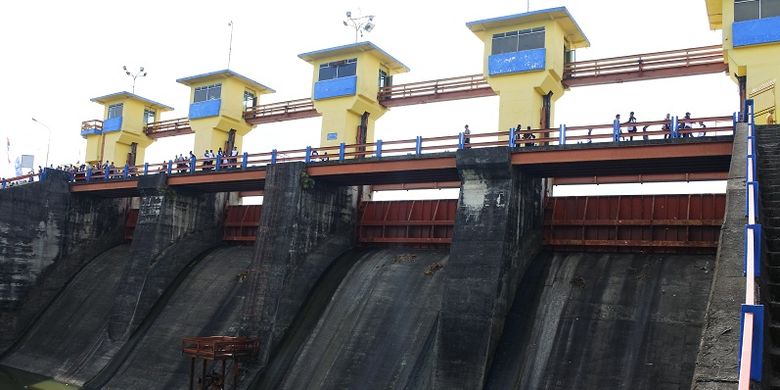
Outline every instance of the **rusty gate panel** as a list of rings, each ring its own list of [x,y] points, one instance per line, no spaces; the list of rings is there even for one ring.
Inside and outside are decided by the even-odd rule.
[[[716,250],[725,209],[725,194],[688,194],[684,195],[658,195],[562,197],[548,199],[545,215],[544,237],[546,245],[560,249],[587,250],[676,251],[712,252]]]
[[[382,201],[362,203],[358,233],[359,243],[413,244],[417,245],[450,244],[452,240],[452,235],[457,207],[457,200],[453,199],[441,200]]]
[[[243,205],[241,206],[229,206],[226,208],[225,217],[223,225],[223,241],[241,242],[246,243],[253,243],[256,239],[256,231],[259,226],[262,213],[262,205]]]
[[[134,231],[137,224],[139,209],[128,209],[126,217],[124,232],[124,239],[129,242],[133,240]]]

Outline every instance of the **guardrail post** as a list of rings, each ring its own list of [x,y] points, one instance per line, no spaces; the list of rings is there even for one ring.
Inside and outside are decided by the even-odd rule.
[[[418,136],[416,137],[416,141],[415,150],[416,156],[420,156],[422,153],[422,136]]]
[[[744,108],[745,112],[745,116],[744,121],[749,124],[753,124],[754,110],[754,100],[752,99],[747,99],[745,102],[745,106]]]
[[[311,146],[307,146],[306,148],[305,157],[305,163],[310,163],[311,158],[311,154],[312,150]]]
[[[509,136],[508,145],[510,148],[514,148],[516,145],[516,128],[510,128],[509,131],[510,132]]]
[[[678,133],[679,127],[679,121],[678,116],[674,116],[673,118],[672,116],[672,122],[670,132],[671,130],[671,134],[670,138],[679,138],[680,136],[679,131]]]
[[[460,132],[458,136],[458,148],[459,150],[463,150],[465,147],[465,134],[462,132]]]
[[[736,127],[736,125],[739,120],[739,114],[738,112],[734,112],[733,115],[733,125],[735,129]]]
[[[215,167],[215,171],[219,171],[221,167],[222,163],[222,154],[218,152],[216,158]]]
[[[565,145],[566,143],[566,128],[565,124],[561,124],[559,128],[559,145]]]
[[[145,176],[148,175],[148,171],[149,165],[148,163],[144,163],[144,171],[143,175]]]
[[[382,140],[380,139],[379,138],[376,142],[375,156],[378,158],[381,158],[382,156]]]
[[[39,181],[44,181],[46,176],[46,171],[45,169],[39,173]]]
[[[194,173],[195,172],[196,162],[196,158],[195,156],[191,156],[190,159],[189,169],[190,173]]]
[[[613,120],[613,142],[618,142],[620,139],[620,123],[618,119]]]
[[[241,170],[246,170],[248,162],[248,153],[246,152],[244,152],[242,158]]]
[[[744,320],[747,312],[754,315],[753,324],[753,335],[751,357],[750,378],[755,381],[762,381],[763,357],[764,331],[764,305],[755,305],[741,304],[740,329],[740,350],[738,356],[738,366],[741,365],[741,361],[744,329]]]
[[[339,161],[344,161],[345,157],[345,144],[343,141],[339,146]]]
[[[88,167],[85,173],[85,179],[88,183],[91,179],[92,175],[92,168],[90,167],[89,169]]]
[[[126,163],[123,169],[123,178],[126,179],[128,178],[129,174],[129,165],[127,164]]]
[[[172,168],[173,164],[172,160],[169,160],[167,166],[167,174],[169,177],[172,173]]]
[[[272,165],[276,164],[277,160],[277,149],[273,149],[271,155],[271,163]]]

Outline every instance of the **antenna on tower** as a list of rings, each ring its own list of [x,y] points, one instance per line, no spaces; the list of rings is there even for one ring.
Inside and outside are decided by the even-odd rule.
[[[232,20],[228,22],[228,25],[230,28],[229,50],[228,57],[227,69],[229,69],[231,60],[232,52],[232,45],[233,31],[234,25]]]

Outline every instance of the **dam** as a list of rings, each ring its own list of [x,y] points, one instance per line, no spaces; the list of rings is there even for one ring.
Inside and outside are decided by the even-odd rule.
[[[258,97],[274,90],[230,69],[177,79],[193,90],[187,118],[160,121],[159,114],[170,107],[125,91],[92,99],[105,107],[104,119],[84,121],[80,133],[87,141],[86,166],[66,171],[54,169],[2,180],[0,195],[0,387],[112,389],[722,389],[779,386],[775,282],[775,173],[780,127],[773,123],[774,87],[752,88],[767,70],[751,64],[780,40],[735,26],[729,33],[742,42],[584,62],[575,62],[566,53],[591,44],[564,7],[469,22],[466,26],[485,42],[485,73],[476,75],[393,85],[390,76],[410,69],[373,43],[364,42],[300,54],[315,70],[311,98],[260,105]],[[755,76],[735,75],[743,93],[738,111],[715,116],[659,118],[642,122],[605,121],[599,125],[554,123],[554,101],[569,88],[737,71]],[[376,140],[373,123],[389,108],[499,95],[499,127],[493,132]],[[320,144],[289,150],[238,150],[253,125],[319,116],[323,122]],[[726,193],[556,196],[554,186],[596,183],[694,182],[724,180]],[[144,160],[144,148],[159,138],[195,134],[194,149],[208,154],[155,164]],[[457,188],[457,199],[374,200],[376,190]],[[712,26],[721,28],[733,16],[734,1],[707,5]],[[249,196],[263,196],[261,205],[244,204]],[[508,39],[519,39],[513,51],[506,49]]]

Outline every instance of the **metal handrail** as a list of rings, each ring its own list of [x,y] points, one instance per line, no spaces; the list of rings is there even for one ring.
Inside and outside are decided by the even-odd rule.
[[[619,142],[623,139],[681,137],[691,133],[706,132],[708,136],[734,131],[732,126],[713,126],[705,128],[687,128],[661,129],[628,133],[629,124],[620,124],[618,136],[615,132],[615,123],[584,126],[574,126],[567,128],[564,124],[558,128],[523,130],[512,129],[508,132],[473,133],[468,135],[461,133],[451,135],[382,141],[378,140],[373,143],[347,144],[343,143],[331,146],[311,147],[281,151],[275,150],[258,153],[246,153],[236,156],[219,155],[215,157],[192,157],[182,161],[169,160],[161,164],[145,164],[137,166],[116,167],[112,172],[106,172],[100,167],[78,174],[74,181],[79,182],[97,179],[129,179],[134,176],[160,172],[168,174],[177,174],[201,172],[214,172],[263,166],[276,163],[302,161],[307,163],[335,160],[342,161],[353,158],[379,158],[392,155],[419,155],[468,148],[480,148],[501,146],[518,147],[546,145],[562,145],[585,142]],[[673,122],[677,124],[684,122],[696,123],[700,122],[715,123],[727,121],[732,122],[732,116],[710,116]],[[654,120],[630,124],[630,127],[651,126],[663,126],[669,123],[665,120]]]
[[[92,120],[83,121],[82,124],[81,129],[82,131],[87,130],[95,129],[102,130],[103,128],[103,120],[96,119],[92,119]]]
[[[747,223],[745,227],[745,256],[744,260],[746,281],[745,294],[745,302],[742,306],[742,333],[738,389],[743,390],[749,390],[751,379],[761,380],[761,372],[760,361],[754,368],[753,355],[753,345],[755,341],[754,326],[763,326],[760,317],[756,319],[756,314],[763,315],[763,305],[756,305],[755,298],[755,281],[760,261],[760,247],[756,247],[756,241],[760,242],[761,236],[761,225],[757,223],[758,190],[757,185],[755,123],[755,109],[753,100],[747,100],[745,106],[745,119],[747,123],[746,174],[746,211]]]
[[[168,120],[153,122],[148,123],[144,128],[144,132],[148,135],[156,133],[168,132],[172,131],[176,131],[185,129],[190,128],[189,118],[180,118]]]

